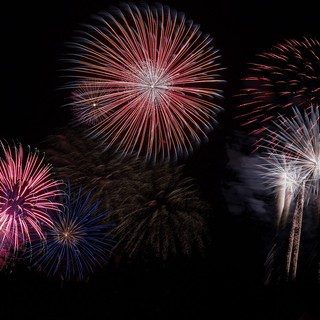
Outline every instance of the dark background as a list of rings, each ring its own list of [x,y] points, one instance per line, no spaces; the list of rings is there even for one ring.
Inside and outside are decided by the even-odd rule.
[[[240,209],[241,214],[233,214],[222,188],[228,163],[237,163],[237,159],[229,159],[228,142],[232,139],[234,132],[241,129],[233,117],[234,109],[233,96],[239,87],[241,77],[245,74],[247,62],[256,54],[287,38],[319,37],[320,21],[316,1],[300,1],[295,4],[290,1],[199,1],[192,2],[180,1],[163,1],[201,25],[201,31],[212,34],[214,46],[220,50],[222,64],[227,68],[223,76],[226,80],[224,106],[225,110],[215,131],[210,136],[209,142],[200,147],[186,162],[190,172],[197,180],[204,195],[214,206],[216,215],[215,242],[207,259],[196,258],[187,261],[178,259],[165,265],[156,263],[129,265],[113,268],[96,276],[90,283],[78,284],[61,284],[37,274],[18,269],[9,274],[0,273],[1,317],[12,319],[40,318],[45,319],[93,319],[216,319],[295,320],[320,319],[318,282],[303,272],[299,281],[264,286],[264,265],[269,239],[271,242],[269,219],[261,219],[244,208]],[[55,128],[66,124],[70,118],[69,111],[62,107],[67,98],[66,93],[59,89],[63,83],[57,71],[60,67],[59,61],[67,49],[65,44],[80,24],[91,21],[91,15],[108,9],[110,5],[117,5],[117,1],[80,0],[50,1],[39,2],[31,1],[6,3],[0,12],[1,66],[1,109],[0,138],[13,138],[33,147],[38,147],[41,141]],[[241,138],[234,143],[241,144]]]

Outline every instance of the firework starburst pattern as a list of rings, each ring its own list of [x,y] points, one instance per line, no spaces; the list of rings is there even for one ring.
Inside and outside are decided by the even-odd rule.
[[[251,133],[261,138],[266,132],[266,128],[272,126],[272,121],[276,120],[279,114],[288,116],[292,116],[292,107],[297,107],[300,109],[308,109],[311,104],[320,103],[320,41],[316,38],[303,37],[302,39],[288,39],[273,45],[271,50],[256,54],[255,61],[248,64],[249,68],[246,75],[242,80],[242,87],[240,91],[237,95],[240,101],[237,110],[236,119],[240,121],[243,127],[248,129]]]
[[[3,152],[3,156],[0,160],[0,232],[1,236],[0,243],[0,248],[10,252],[16,253],[24,250],[26,245],[31,243],[38,238],[44,240],[45,236],[42,229],[46,226],[51,228],[53,224],[51,217],[51,212],[56,212],[60,214],[62,206],[57,197],[61,195],[62,182],[54,179],[51,165],[45,162],[44,155],[41,155],[37,149],[33,153],[30,148],[26,153],[21,143],[11,145],[2,140],[0,145]]]
[[[121,8],[102,13],[97,17],[95,25],[87,26],[70,45],[73,50],[66,61],[74,66],[66,68],[72,80],[65,86],[72,91],[70,105],[77,120],[90,128],[90,136],[98,139],[106,150],[113,146],[124,155],[133,153],[148,160],[173,160],[190,154],[195,146],[204,140],[217,122],[217,114],[224,109],[219,105],[223,94],[220,85],[225,82],[219,75],[224,68],[220,65],[219,51],[212,46],[212,38],[207,34],[201,33],[200,26],[185,18],[184,14],[176,11],[167,6],[157,5],[153,6],[126,4]]]
[[[134,180],[121,181],[123,190],[114,210],[114,215],[117,225],[114,231],[118,238],[117,251],[130,258],[135,258],[149,255],[163,261],[174,257],[178,255],[191,256],[196,253],[204,254],[210,242],[209,224],[212,208],[206,201],[201,198],[201,193],[197,188],[193,179],[185,174],[181,166],[159,165],[155,168],[146,169]]]
[[[113,223],[107,222],[107,213],[103,210],[101,210],[99,201],[93,204],[90,203],[91,192],[84,194],[81,188],[77,190],[73,191],[68,182],[66,196],[61,200],[64,205],[64,213],[53,216],[53,227],[46,230],[46,241],[45,246],[40,242],[33,246],[30,256],[33,267],[48,274],[50,276],[57,276],[66,281],[82,281],[86,280],[99,268],[105,265],[111,252],[114,242],[112,234]]]

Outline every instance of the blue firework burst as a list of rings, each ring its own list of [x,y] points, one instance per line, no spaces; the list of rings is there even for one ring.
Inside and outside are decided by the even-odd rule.
[[[115,242],[111,232],[113,225],[108,219],[108,213],[100,209],[100,202],[92,202],[91,191],[85,194],[80,187],[77,191],[73,191],[68,181],[67,186],[67,191],[64,197],[64,212],[53,217],[54,224],[52,228],[48,229],[46,233],[46,241],[32,246],[31,256],[32,266],[38,270],[47,273],[48,276],[59,276],[66,281],[80,281],[87,280],[98,268],[103,266],[107,262],[113,246]]]

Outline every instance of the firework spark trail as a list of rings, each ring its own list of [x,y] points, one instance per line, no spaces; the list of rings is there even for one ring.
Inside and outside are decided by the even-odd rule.
[[[27,242],[31,243],[35,240],[33,234],[42,239],[46,239],[43,230],[43,226],[53,226],[50,216],[50,212],[56,211],[60,212],[62,208],[62,204],[56,198],[63,193],[60,189],[62,182],[54,179],[52,169],[50,164],[44,162],[44,156],[40,156],[38,149],[32,153],[30,148],[26,158],[22,145],[14,145],[13,148],[1,141],[1,145],[4,157],[0,159],[0,229],[2,232],[0,248],[4,245],[8,248],[10,242],[10,249],[15,253],[24,248]]]
[[[301,234],[302,227],[303,211],[304,204],[305,186],[305,181],[303,181],[301,188],[301,193],[299,194],[293,215],[291,229],[289,237],[289,243],[287,255],[287,263],[286,268],[287,276],[289,277],[291,272],[292,279],[296,278],[298,262],[299,251]]]
[[[97,17],[98,25],[89,27],[70,46],[77,51],[66,61],[74,66],[67,68],[74,80],[67,84],[65,88],[73,90],[71,105],[77,121],[87,125],[91,128],[90,136],[100,140],[106,150],[114,146],[125,156],[134,153],[148,160],[173,159],[189,155],[195,146],[207,138],[207,134],[217,122],[217,114],[224,109],[215,101],[223,99],[223,91],[217,86],[225,82],[219,74],[224,68],[220,67],[218,50],[211,47],[212,38],[200,31],[199,26],[186,19],[183,13],[179,13],[167,6],[160,5],[139,7],[132,4],[127,4],[121,9],[116,9],[114,15],[106,12]]]

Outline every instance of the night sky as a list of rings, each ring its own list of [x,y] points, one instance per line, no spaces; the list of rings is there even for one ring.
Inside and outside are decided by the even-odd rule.
[[[224,99],[221,103],[225,110],[219,117],[219,124],[209,136],[209,141],[200,146],[186,161],[186,169],[195,179],[204,197],[214,207],[213,243],[206,259],[195,257],[191,260],[177,259],[164,264],[153,261],[146,263],[112,266],[98,273],[92,281],[82,284],[61,284],[22,267],[0,275],[1,295],[1,314],[12,319],[78,319],[79,315],[84,319],[136,319],[161,320],[174,318],[179,319],[205,319],[212,318],[247,320],[320,320],[318,281],[302,266],[301,277],[294,283],[264,285],[266,255],[273,236],[272,218],[266,209],[262,190],[260,198],[250,199],[255,186],[242,184],[236,178],[243,161],[252,160],[247,153],[243,154],[242,143],[247,143],[247,134],[234,118],[235,108],[235,95],[241,84],[241,78],[246,75],[247,63],[259,52],[270,50],[271,46],[288,38],[320,37],[319,12],[315,2],[307,0],[295,3],[288,1],[245,1],[227,0],[210,2],[199,0],[194,2],[180,1],[167,1],[162,3],[185,13],[186,17],[201,25],[200,30],[211,35],[213,39],[212,45],[221,53],[220,63],[226,68],[222,74],[226,82],[224,89]],[[44,139],[56,129],[67,124],[73,116],[65,106],[68,93],[61,89],[64,83],[60,71],[62,57],[68,49],[65,44],[82,23],[90,23],[92,14],[108,9],[110,5],[117,5],[118,1],[82,0],[52,0],[40,2],[7,3],[0,13],[2,96],[0,138],[15,139],[34,148],[40,147]],[[244,197],[238,199],[235,191]],[[261,191],[261,185],[257,185],[255,189]]]

